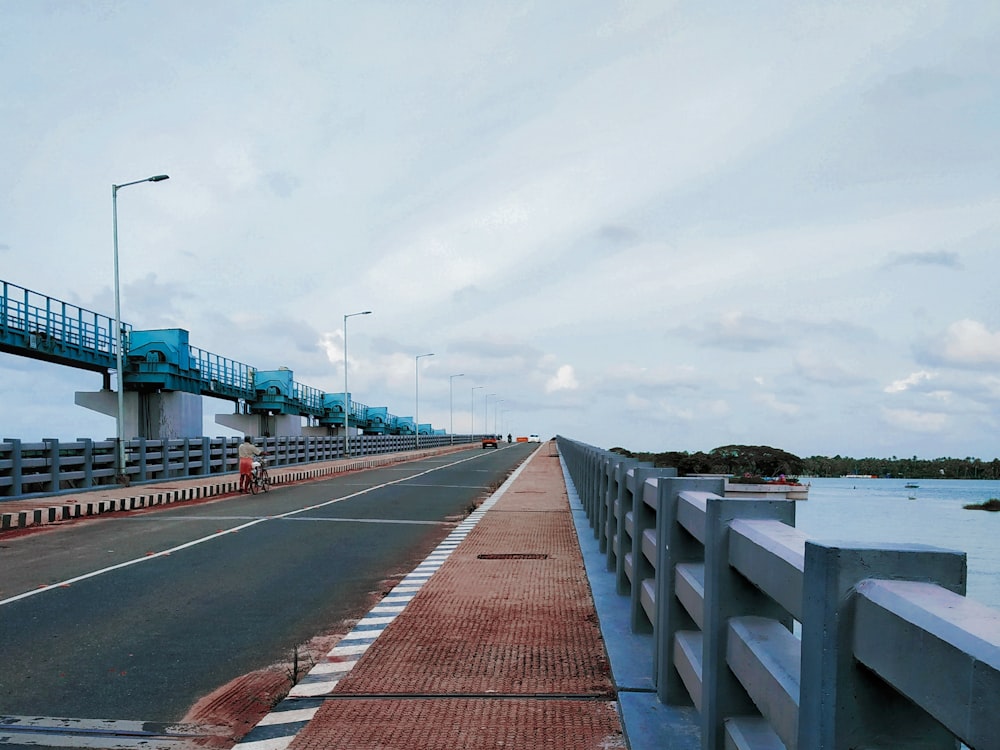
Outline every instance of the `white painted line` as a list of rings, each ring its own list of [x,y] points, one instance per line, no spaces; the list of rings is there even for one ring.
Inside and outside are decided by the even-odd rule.
[[[340,641],[342,643],[348,640],[373,640],[379,636],[386,628],[377,628],[379,629],[363,630],[359,631],[356,629],[343,636]]]
[[[379,616],[371,617],[365,616],[355,627],[367,625],[379,625],[388,624],[395,620],[396,616]]]
[[[320,708],[316,707],[303,709],[296,709],[285,711],[274,711],[266,715],[257,725],[274,725],[306,721],[310,721]]]
[[[239,743],[235,746],[243,750],[285,750],[294,740],[296,735],[277,738]]]
[[[345,674],[351,671],[357,663],[356,659],[355,661],[348,663],[326,662],[317,663],[308,673],[308,677],[322,677],[327,678],[331,675]]]
[[[293,698],[297,698],[314,697],[326,695],[332,692],[340,680],[331,680],[329,681],[312,683],[300,682],[289,692],[288,697]]]
[[[328,652],[328,656],[344,656],[364,653],[371,644],[355,644],[357,645],[336,646]]]
[[[380,604],[394,604],[398,603],[405,604],[413,600],[414,595],[408,594],[404,594],[396,596],[390,594],[380,600]]]

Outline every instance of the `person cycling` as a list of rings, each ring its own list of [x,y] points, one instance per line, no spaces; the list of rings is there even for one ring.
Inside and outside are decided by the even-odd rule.
[[[249,492],[251,479],[253,458],[264,454],[263,450],[252,443],[250,436],[245,436],[244,441],[239,447],[238,451],[240,476],[240,492]]]

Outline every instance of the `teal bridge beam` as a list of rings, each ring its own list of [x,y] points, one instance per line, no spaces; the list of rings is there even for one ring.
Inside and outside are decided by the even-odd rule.
[[[123,322],[121,332],[124,372],[121,378],[125,391],[144,393],[177,391],[244,403],[251,413],[294,415],[316,418],[322,426],[337,427],[344,424],[344,394],[325,392],[295,381],[291,369],[266,371],[189,345],[189,332],[183,329],[136,330]],[[114,319],[0,280],[0,351],[104,374],[104,388],[110,390],[110,373],[116,366]],[[348,424],[372,434],[413,435],[418,430],[411,417],[392,416],[386,407],[370,407],[352,399]],[[420,425],[420,434],[445,434],[426,425]]]

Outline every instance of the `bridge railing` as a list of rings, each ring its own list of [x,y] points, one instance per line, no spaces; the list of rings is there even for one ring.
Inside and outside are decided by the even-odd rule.
[[[27,443],[14,439],[5,439],[0,444],[0,501],[64,493],[116,485],[115,456],[115,440],[96,441],[88,439],[73,441],[45,440],[39,443]],[[222,474],[238,471],[238,448],[242,438],[203,437],[166,440],[136,438],[126,442],[126,474],[132,484],[172,479]],[[340,436],[282,436],[257,439],[256,443],[266,450],[272,466],[285,466],[344,458],[344,438]],[[351,435],[349,448],[351,457],[407,451],[416,448],[414,436],[382,435]],[[420,448],[473,442],[469,435],[420,437]]]
[[[91,363],[111,364],[115,355],[114,320],[106,316],[0,280],[0,344],[25,348],[58,356],[72,356]],[[132,326],[122,324],[123,337],[127,337]]]
[[[650,668],[660,702],[697,708],[703,749],[741,748],[836,749],[854,747],[955,749],[958,740],[973,748],[995,748],[1000,734],[1000,612],[965,597],[966,554],[919,545],[827,543],[815,541],[795,528],[795,501],[726,498],[722,479],[677,478],[672,470],[658,470],[615,454],[559,437],[559,449],[621,595],[630,597],[631,630],[653,633],[654,655]]]
[[[219,394],[233,398],[252,399],[254,395],[254,368],[246,364],[188,345],[190,360],[196,362],[202,378],[207,384],[202,393]]]

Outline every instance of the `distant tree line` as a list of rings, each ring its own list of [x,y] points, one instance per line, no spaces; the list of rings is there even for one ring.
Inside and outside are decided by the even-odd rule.
[[[634,452],[618,447],[611,451],[660,467],[672,467],[677,469],[679,475],[702,474],[748,475],[756,477],[799,476],[836,477],[853,474],[887,477],[972,479],[1000,479],[1000,459],[984,461],[975,457],[920,459],[915,456],[911,458],[865,458],[812,456],[805,459],[771,446],[727,445],[705,452],[670,451],[658,453]]]

